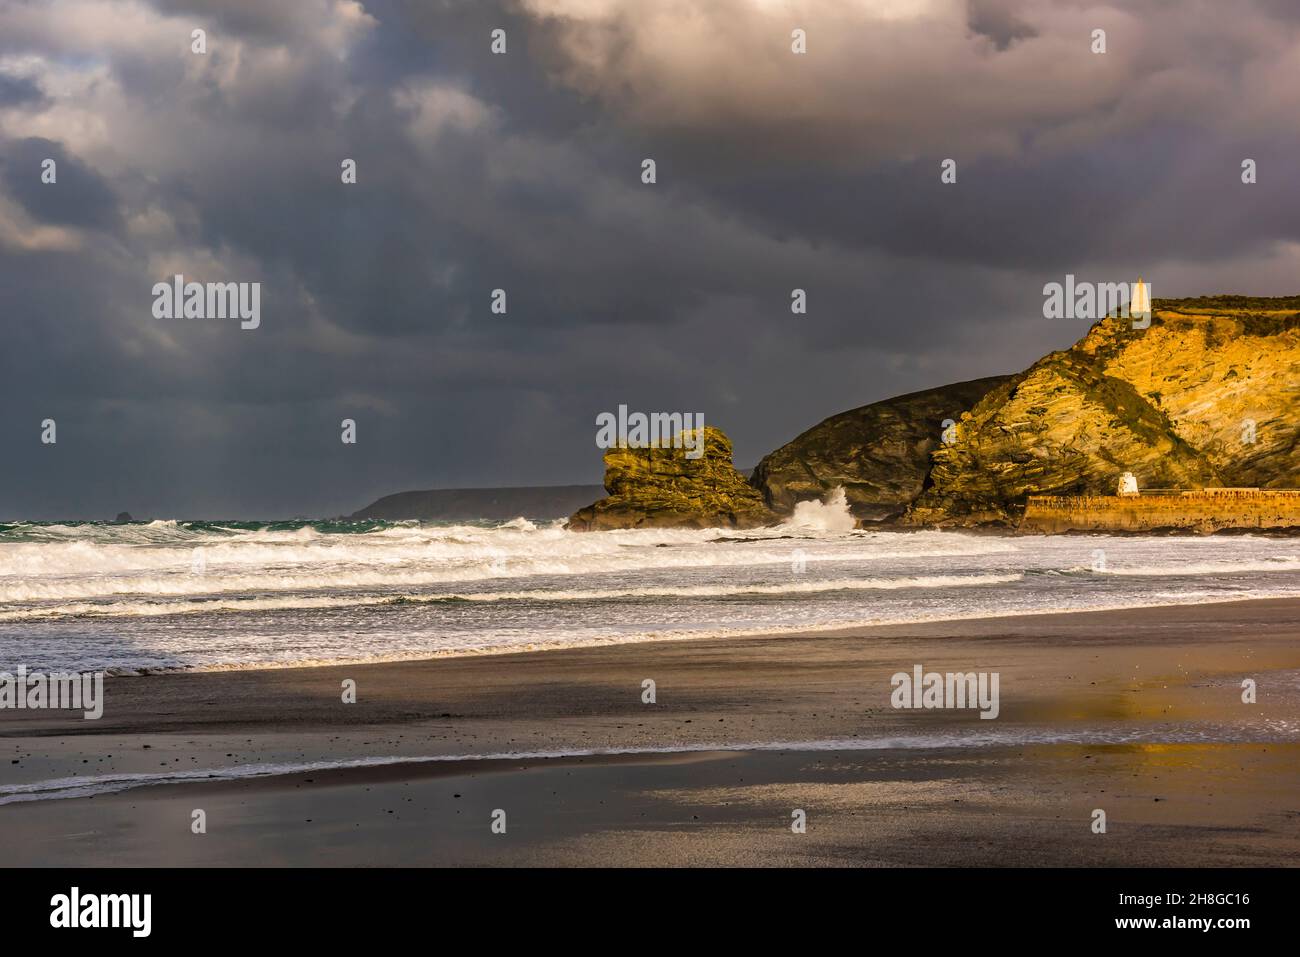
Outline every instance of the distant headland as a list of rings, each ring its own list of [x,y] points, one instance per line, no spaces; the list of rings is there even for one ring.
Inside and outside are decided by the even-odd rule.
[[[557,518],[571,513],[602,493],[600,485],[564,485],[519,487],[440,489],[401,492],[385,496],[348,517],[354,520],[417,521],[508,521],[517,517],[544,518]]]

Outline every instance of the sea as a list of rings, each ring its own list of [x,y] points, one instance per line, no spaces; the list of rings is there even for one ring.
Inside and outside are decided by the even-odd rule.
[[[939,530],[856,530],[841,501],[802,503],[786,525],[752,531],[647,529],[593,532],[566,532],[561,518],[485,522],[281,521],[18,522],[0,525],[0,670],[147,672],[271,667],[495,653],[991,616],[1183,604],[1300,595],[1300,539],[1248,534],[1206,537],[1076,535],[1018,536]]]

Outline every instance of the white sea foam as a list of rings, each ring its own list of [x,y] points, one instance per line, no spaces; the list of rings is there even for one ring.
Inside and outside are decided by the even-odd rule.
[[[801,511],[799,522],[758,530],[639,529],[598,533],[569,533],[558,523],[348,525],[238,527],[166,521],[126,525],[0,526],[0,657],[47,668],[130,670],[241,667],[485,653],[697,636],[757,633],[1300,594],[1300,564],[1294,540],[1251,536],[1192,538],[1081,536],[994,536],[930,530],[912,532],[839,530],[847,511],[840,493]]]
[[[812,581],[795,581],[777,585],[744,584],[573,590],[537,590],[452,593],[418,596],[263,597],[225,598],[182,602],[140,601],[56,605],[0,612],[0,621],[15,621],[73,615],[138,616],[215,612],[357,607],[395,602],[426,603],[457,601],[489,602],[506,601],[600,601],[613,599],[690,598],[760,595],[777,596],[839,591],[884,590],[911,588],[957,588],[999,584],[1018,580],[1024,576],[1017,574],[958,576],[917,576],[895,579],[843,579]]]
[[[1300,573],[1300,555],[1279,555],[1258,560],[1246,560],[1234,562],[1191,562],[1133,566],[1108,566],[1099,570],[1089,569],[1097,574],[1119,576],[1146,577],[1227,575],[1239,575],[1256,572],[1271,573]]]
[[[792,546],[787,535],[737,532],[718,544],[719,530],[633,530],[597,534],[571,533],[562,529],[506,526],[496,529],[451,526],[437,529],[397,528],[360,535],[323,536],[310,529],[307,539],[295,534],[256,532],[206,536],[165,543],[76,541],[0,542],[0,577],[48,575],[59,578],[159,570],[189,575],[195,548],[202,550],[207,574],[236,574],[244,567],[260,570],[266,568],[422,568],[451,576],[464,570],[486,578],[484,566],[498,559],[535,574],[539,564],[573,568],[576,574],[627,568],[789,563]],[[842,557],[866,560],[924,554],[941,555],[1014,554],[1018,548],[1008,541],[943,533],[898,534],[883,543],[879,534],[862,533],[842,543],[837,536],[825,536]],[[809,558],[816,561],[818,538],[811,529],[801,547],[813,549]]]
[[[960,622],[990,618],[1009,619],[1045,614],[1040,606],[1012,610],[914,613],[896,617],[820,617],[816,622],[802,621],[797,624],[767,622],[754,627],[638,628],[620,632],[579,625],[562,628],[504,628],[465,635],[418,636],[415,644],[397,645],[392,634],[381,634],[378,644],[344,640],[328,646],[317,632],[316,654],[288,651],[269,656],[265,650],[266,639],[254,637],[247,642],[205,650],[201,658],[191,650],[181,662],[140,661],[127,649],[125,663],[116,658],[95,665],[110,675],[136,675],[182,671],[232,671],[324,667],[347,663],[389,663],[448,657],[491,656],[653,642],[764,637],[880,627]],[[1226,600],[1221,592],[1154,592],[1139,603],[1102,604],[1091,602],[1049,608],[1050,613],[1098,612],[1220,603]],[[1300,596],[1300,589],[1286,591],[1239,590],[1231,599],[1241,601]],[[402,600],[403,606],[424,604]],[[393,604],[387,600],[372,604]]]
[[[786,525],[791,527],[808,528],[829,532],[851,532],[856,526],[856,521],[850,512],[844,487],[836,487],[823,501],[814,499],[796,503],[793,513]]]

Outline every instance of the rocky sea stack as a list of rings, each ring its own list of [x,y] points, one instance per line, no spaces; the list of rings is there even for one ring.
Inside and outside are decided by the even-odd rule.
[[[760,493],[732,465],[732,443],[719,429],[705,426],[702,457],[688,460],[686,448],[610,448],[604,453],[606,498],[576,512],[567,524],[570,529],[583,531],[641,527],[726,528],[749,528],[777,522],[777,517],[767,508]]]

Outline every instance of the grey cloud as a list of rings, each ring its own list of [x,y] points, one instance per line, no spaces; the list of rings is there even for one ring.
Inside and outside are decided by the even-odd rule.
[[[1016,41],[1037,35],[1034,28],[1019,18],[1018,11],[1021,5],[1020,0],[969,0],[969,26],[973,32],[988,37],[999,50],[1004,50]]]
[[[1016,370],[1086,330],[1041,319],[1041,285],[1066,273],[1108,275],[1149,268],[1158,295],[1216,291],[1194,286],[1248,277],[1254,292],[1282,293],[1294,272],[1298,190],[1288,172],[1297,134],[1272,120],[1290,107],[1277,4],[1194,5],[1207,24],[1193,28],[1158,4],[934,3],[929,32],[905,21],[836,32],[851,7],[811,4],[809,72],[786,97],[759,49],[786,56],[787,40],[730,3],[702,5],[700,23],[730,23],[712,42],[741,52],[696,64],[697,38],[677,37],[684,69],[647,59],[642,42],[664,27],[641,5],[610,22],[587,23],[557,2],[263,4],[180,1],[128,7],[137,31],[98,41],[64,23],[65,5],[0,13],[1,77],[22,57],[28,87],[48,93],[0,101],[0,315],[5,316],[0,437],[11,465],[0,487],[0,517],[241,515],[338,514],[401,487],[598,481],[593,416],[617,405],[699,411],[734,437],[742,466],[839,409],[946,381]],[[152,319],[149,288],[175,269],[193,277],[263,282],[263,328]],[[1093,17],[1110,25],[1111,60],[1059,62]],[[58,193],[43,195],[31,161],[40,139],[61,151]],[[219,31],[205,61],[187,53],[190,19]],[[45,242],[17,243],[14,232],[44,225],[63,230]],[[491,57],[487,31],[507,28],[511,53]],[[59,446],[39,445],[39,420],[60,420]],[[359,420],[358,446],[338,442],[341,417]],[[1259,185],[1239,183],[1243,156],[1260,161]],[[790,289],[808,289],[810,314],[789,313]],[[958,158],[958,184],[939,183],[939,160]],[[639,183],[644,156],[659,161],[659,184]],[[339,182],[342,158],[358,160],[358,185]],[[510,312],[491,315],[489,293],[505,287]]]
[[[0,72],[0,108],[26,104],[34,104],[44,99],[44,95],[38,85],[27,77],[13,76]]]
[[[102,228],[120,225],[117,213],[117,202],[111,186],[93,169],[76,157],[69,155],[59,143],[44,138],[30,137],[0,145],[0,172],[9,195],[19,202],[35,220],[46,223]],[[55,161],[56,183],[42,182],[42,164],[47,158]]]

